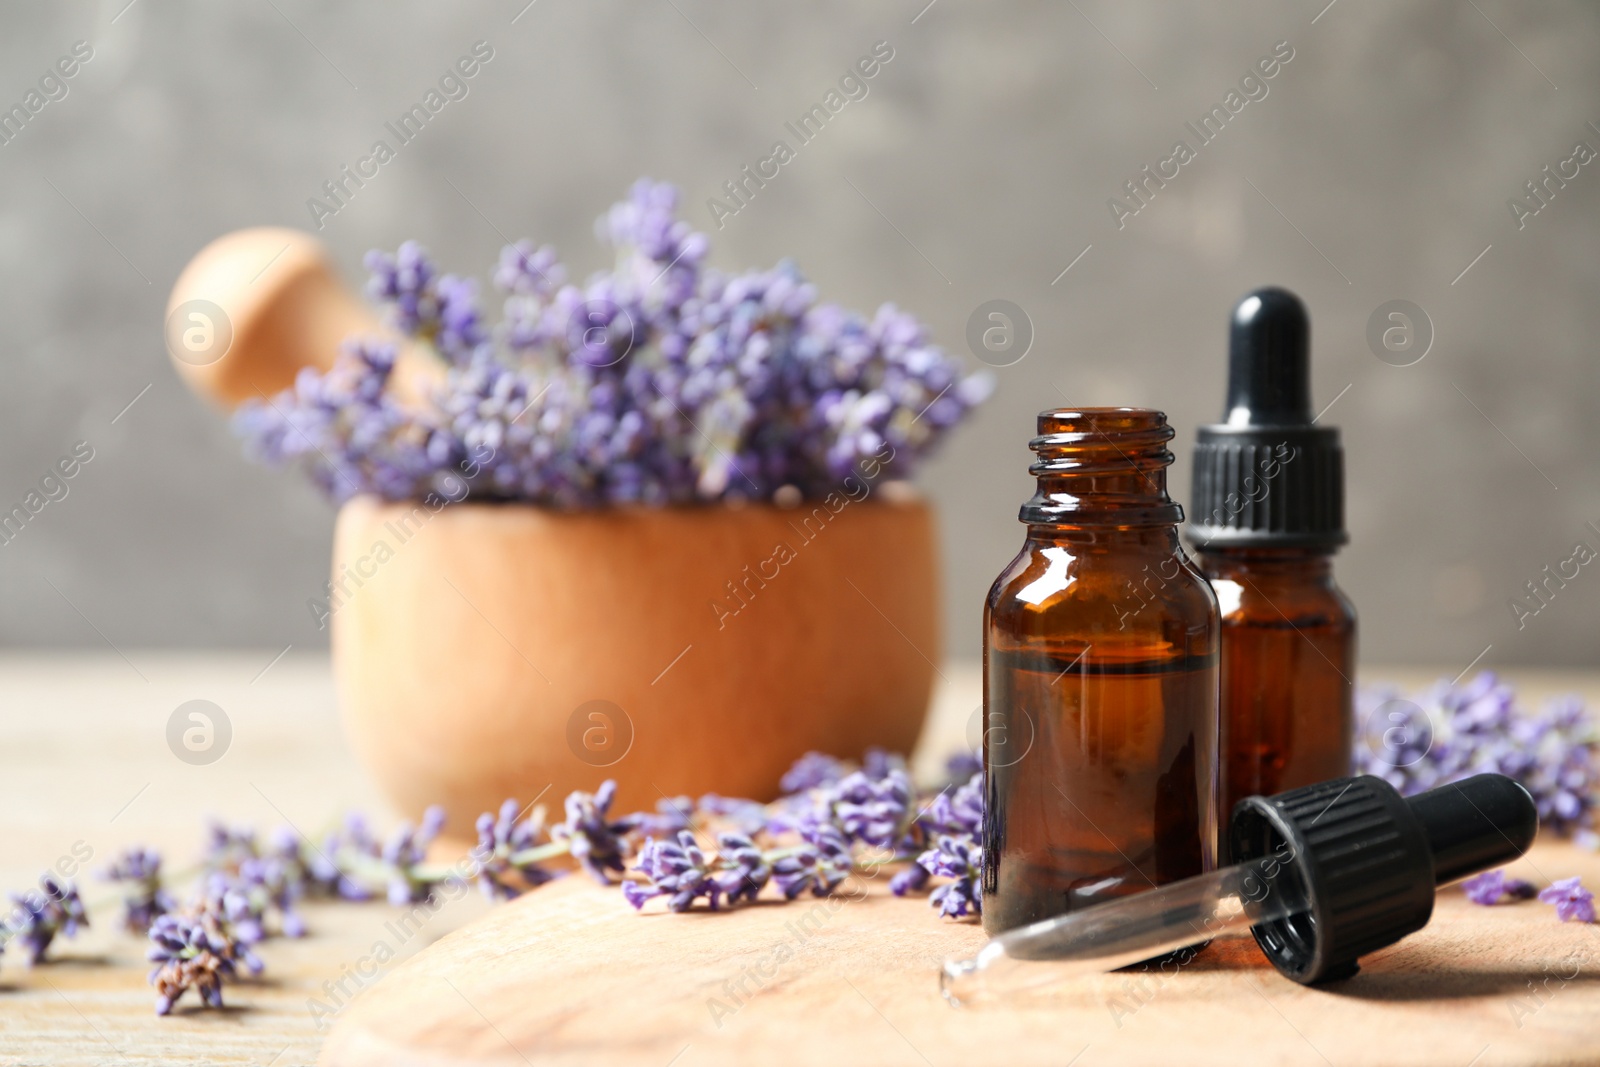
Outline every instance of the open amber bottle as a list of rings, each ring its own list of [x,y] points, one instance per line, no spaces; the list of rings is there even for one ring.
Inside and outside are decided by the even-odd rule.
[[[985,733],[984,927],[994,933],[1209,870],[1215,865],[1218,728],[1218,607],[1211,588],[1183,551],[1176,532],[1183,513],[1165,490],[1173,431],[1160,411],[1131,408],[1083,408],[1044,412],[1032,443],[1037,491],[1020,512],[1028,533],[1022,549],[991,587],[985,610]]]

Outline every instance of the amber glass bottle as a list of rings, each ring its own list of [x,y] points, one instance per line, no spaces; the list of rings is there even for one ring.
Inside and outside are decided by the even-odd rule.
[[[1235,308],[1231,322],[1228,400],[1224,423],[1201,428],[1196,447],[1190,536],[1220,601],[1222,615],[1221,818],[1226,820],[1239,799],[1254,794],[1269,795],[1350,773],[1355,639],[1355,612],[1333,581],[1331,556],[1343,542],[1342,456],[1337,429],[1313,424],[1309,385],[1309,320],[1303,304],[1287,290],[1269,288],[1250,293]]]
[[[1042,413],[1032,443],[1037,491],[1020,512],[1028,532],[1022,549],[991,587],[985,610],[985,735],[986,801],[983,923],[991,934],[1204,871],[1215,865],[1219,614],[1211,588],[1183,552],[1176,530],[1183,513],[1165,491],[1171,430],[1161,412],[1128,408],[1085,408]]]

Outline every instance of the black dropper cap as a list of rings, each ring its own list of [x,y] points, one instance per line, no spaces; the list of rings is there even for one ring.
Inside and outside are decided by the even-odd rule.
[[[1198,549],[1285,547],[1335,548],[1347,540],[1343,525],[1343,462],[1337,429],[1314,425],[1310,399],[1309,318],[1302,302],[1286,289],[1267,287],[1248,294],[1235,306],[1231,320],[1227,404],[1223,423],[1204,426],[1197,432],[1189,536]]]
[[[1531,844],[1539,827],[1536,807],[1526,788],[1499,774],[1479,774],[1405,799],[1383,779],[1371,776],[1337,779],[1269,797],[1247,797],[1235,806],[1230,828],[1231,853],[1238,863],[1265,869],[1266,892],[1282,892],[1307,902],[1304,912],[1252,926],[1257,942],[1280,973],[1304,985],[1354,975],[1359,957],[1395,942],[1425,926],[1431,916],[1436,886],[1505,864],[1521,856]]]

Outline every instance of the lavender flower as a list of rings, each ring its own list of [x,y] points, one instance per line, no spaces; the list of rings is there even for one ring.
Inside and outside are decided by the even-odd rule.
[[[815,897],[829,896],[853,871],[850,843],[837,828],[825,823],[814,827],[810,839],[803,844],[774,859],[772,863],[773,881],[787,901],[792,900],[809,890]]]
[[[642,908],[645,902],[657,896],[667,896],[669,909],[676,912],[687,912],[700,896],[707,896],[709,905],[714,911],[717,906],[717,888],[712,879],[713,867],[690,831],[681,831],[675,841],[648,839],[639,856],[639,864],[632,869],[646,876],[647,882],[625,881],[622,886],[624,897],[637,909]]]
[[[934,797],[918,820],[929,834],[962,835],[976,837],[981,835],[984,816],[984,777],[980,769],[955,790],[944,790]]]
[[[1555,881],[1551,886],[1539,892],[1538,899],[1542,902],[1555,905],[1559,921],[1591,923],[1596,922],[1596,912],[1593,902],[1593,893],[1582,886],[1579,876]]]
[[[403,824],[385,844],[379,854],[386,869],[387,897],[389,902],[396,905],[416,903],[427,899],[442,878],[425,867],[427,849],[444,825],[446,814],[442,807],[436,805],[427,808],[419,825]]]
[[[688,795],[672,798],[663,798],[657,801],[655,812],[639,812],[627,817],[626,821],[630,823],[633,830],[648,836],[661,837],[671,837],[684,830],[690,828],[696,808],[695,802]]]
[[[922,854],[917,862],[932,874],[954,880],[935,888],[930,895],[930,902],[939,909],[941,915],[952,919],[982,913],[982,847],[969,838],[942,835],[937,840],[935,847]]]
[[[247,827],[234,827],[212,818],[207,824],[201,859],[202,865],[206,871],[236,871],[243,860],[259,855],[255,831]]]
[[[1519,879],[1508,878],[1503,870],[1497,869],[1484,872],[1462,882],[1462,887],[1468,899],[1477,904],[1487,906],[1498,904],[1502,899],[1521,900],[1532,898],[1536,889],[1529,883]]]
[[[195,914],[171,914],[158,917],[151,926],[149,936],[152,945],[147,955],[157,966],[150,972],[149,980],[158,990],[156,1013],[165,1016],[187,989],[194,987],[204,1006],[222,1008],[222,981],[236,977],[241,963],[253,974],[260,973],[264,966],[246,944],[226,928],[226,924],[210,911],[203,910]]]
[[[47,871],[40,878],[39,889],[12,895],[14,907],[5,924],[6,939],[20,940],[28,949],[30,966],[41,962],[56,936],[74,937],[80,927],[89,926],[88,918],[76,887],[70,880],[64,881]]]
[[[478,865],[478,883],[489,899],[507,900],[553,879],[554,873],[540,866],[536,860],[527,857],[538,845],[545,832],[543,807],[537,808],[525,818],[519,819],[521,809],[515,799],[506,799],[497,814],[483,813],[477,819],[478,843],[471,854]]]
[[[980,774],[983,770],[982,753],[963,751],[952,755],[947,759],[945,771],[947,778],[954,782],[966,782],[974,775]]]
[[[848,838],[877,848],[896,849],[902,844],[912,817],[913,789],[909,776],[903,770],[893,769],[875,781],[864,772],[856,772],[843,779],[833,787],[826,801],[841,830]]]
[[[1530,790],[1543,824],[1557,833],[1595,841],[1595,796],[1600,784],[1600,759],[1595,719],[1577,697],[1565,697],[1532,711],[1518,703],[1512,690],[1487,670],[1460,686],[1442,682],[1414,703],[1402,700],[1394,689],[1364,688],[1358,694],[1359,720],[1365,725],[1355,744],[1355,771],[1377,775],[1408,795],[1478,773],[1493,772],[1511,776]]]
[[[551,840],[567,842],[571,855],[602,884],[611,884],[610,872],[624,873],[622,837],[635,828],[631,817],[611,821],[609,813],[617,788],[616,781],[607,779],[594,794],[575,791],[565,799],[566,821],[551,828]]]
[[[632,869],[646,876],[647,882],[625,881],[622,888],[625,898],[637,909],[656,896],[668,896],[668,909],[678,912],[688,911],[699,897],[704,897],[710,910],[718,910],[724,898],[731,905],[743,900],[754,901],[772,876],[773,868],[766,855],[749,837],[734,832],[718,835],[718,853],[715,860],[709,858],[689,831],[680,831],[675,841],[649,839],[640,854],[640,864]]]
[[[780,789],[787,795],[835,783],[844,777],[848,770],[844,762],[832,756],[813,751],[801,756],[780,779]]]
[[[774,824],[774,820],[780,818],[772,813],[768,806],[749,799],[725,797],[715,793],[702,795],[696,809],[705,815],[723,819],[739,831],[751,835],[767,830],[780,833],[784,826]]]
[[[123,926],[132,933],[145,934],[156,918],[175,909],[176,903],[163,887],[161,871],[162,857],[152,849],[137,846],[125,849],[101,875],[102,880],[130,883],[123,897]]]
[[[991,383],[931,344],[917,320],[887,304],[869,319],[823,303],[791,262],[763,271],[727,274],[707,268],[708,240],[677,216],[678,192],[669,186],[642,180],[598,222],[597,235],[616,255],[611,270],[572,285],[552,251],[522,240],[503,249],[493,280],[506,295],[502,321],[496,329],[484,322],[475,281],[440,273],[415,241],[368,255],[369,293],[399,330],[435,348],[448,370],[431,406],[400,407],[386,393],[394,353],[370,341],[349,345],[330,371],[305,371],[290,391],[242,406],[234,424],[253,454],[270,463],[300,465],[335,500],[366,492],[390,499],[425,498],[461,472],[464,458],[490,450],[462,481],[475,496],[569,508],[773,498],[783,492],[823,500],[845,481],[907,477],[946,432],[987,395]]]

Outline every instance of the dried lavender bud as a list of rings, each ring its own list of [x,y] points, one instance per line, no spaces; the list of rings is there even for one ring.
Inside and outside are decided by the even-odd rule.
[[[699,845],[692,833],[686,830],[678,833],[675,840],[648,839],[639,856],[640,862],[633,870],[644,875],[647,881],[624,881],[622,887],[624,897],[637,909],[656,896],[666,896],[669,909],[678,912],[690,910],[697,899],[704,897],[710,910],[719,910],[724,898],[729,905],[755,900],[774,873],[773,860],[748,836],[736,833],[723,833],[718,836],[718,853],[713,861]]]
[[[933,848],[919,857],[917,862],[932,874],[954,880],[933,889],[929,900],[944,917],[953,918],[982,914],[982,847],[970,838],[941,835]]]
[[[1579,876],[1557,881],[1538,893],[1538,899],[1542,902],[1555,905],[1558,920],[1564,922],[1596,923],[1596,912],[1593,902],[1593,893],[1582,886]]]
[[[576,790],[565,799],[566,821],[551,827],[551,840],[567,842],[571,855],[602,884],[611,884],[610,872],[624,873],[622,837],[634,828],[631,818],[609,820],[609,810],[615,797],[616,781],[607,779],[593,795]]]
[[[941,792],[929,803],[925,812],[919,816],[918,821],[930,836],[938,834],[981,836],[984,813],[984,780],[981,769],[958,788]]]
[[[787,900],[792,900],[808,890],[816,897],[829,896],[852,872],[852,860],[849,841],[832,824],[815,824],[806,843],[777,856],[772,862],[772,880]]]
[[[780,788],[785,795],[802,792],[806,790],[836,783],[846,775],[847,768],[844,762],[832,756],[813,751],[801,756],[783,776],[780,781]]]
[[[420,902],[427,899],[443,877],[425,867],[427,849],[444,825],[446,814],[442,807],[436,805],[427,808],[419,825],[402,824],[385,844],[379,855],[387,870],[387,898],[390,904],[400,905]]]
[[[177,904],[163,887],[161,871],[162,857],[152,849],[136,846],[124,850],[100,876],[103,880],[130,884],[123,897],[123,925],[130,932],[145,934],[155,918],[173,911]]]
[[[706,896],[711,910],[717,910],[719,889],[713,878],[713,870],[705,854],[689,831],[681,831],[675,841],[649,839],[639,854],[639,864],[632,869],[644,875],[647,882],[625,881],[622,885],[623,896],[637,909],[642,908],[645,902],[657,896],[667,896],[669,909],[676,912],[688,911],[699,896]]]
[[[781,832],[771,825],[773,814],[766,805],[749,799],[724,797],[717,794],[706,794],[698,801],[697,810],[705,815],[725,820],[739,831],[752,836],[770,828],[775,832]]]
[[[663,798],[657,802],[655,812],[639,812],[625,818],[635,831],[653,837],[673,837],[683,830],[690,828],[696,808],[695,802],[688,795],[674,798]]]
[[[492,899],[509,900],[554,878],[554,873],[540,866],[537,861],[524,858],[525,854],[536,848],[545,835],[544,808],[535,808],[526,819],[519,819],[521,808],[515,799],[506,799],[497,815],[485,812],[479,816],[476,825],[479,840],[471,855],[478,865],[478,882],[485,895]]]
[[[222,986],[224,980],[236,977],[238,965],[242,964],[253,974],[260,973],[264,966],[243,941],[226,929],[226,924],[211,910],[159,916],[150,927],[148,959],[158,965],[150,972],[149,980],[158,990],[156,1013],[165,1016],[187,989],[194,988],[206,1007],[223,1007]]]
[[[897,849],[905,842],[906,834],[915,813],[912,809],[913,789],[909,776],[904,770],[890,769],[882,778],[874,780],[864,772],[854,772],[830,788],[826,803],[838,825],[847,838],[876,848]]]
[[[891,892],[896,896],[902,896],[924,890],[931,880],[931,872],[917,862],[913,862],[892,877],[890,883]]]
[[[1518,879],[1508,878],[1503,870],[1497,869],[1484,872],[1461,883],[1465,896],[1474,903],[1486,906],[1497,904],[1504,899],[1523,900],[1532,898],[1536,892],[1531,883]]]
[[[754,901],[771,877],[772,869],[761,849],[746,835],[735,833],[723,833],[718,835],[719,862],[722,869],[712,877],[717,887],[726,897],[729,904],[735,904],[742,900]]]
[[[70,880],[64,881],[47,871],[40,878],[39,889],[12,895],[13,910],[4,923],[6,940],[19,940],[28,950],[30,966],[41,962],[56,936],[74,937],[80,927],[89,926],[88,918],[76,887]]]
[[[873,746],[865,751],[862,758],[861,772],[870,779],[877,781],[887,777],[894,771],[906,772],[907,768],[905,758],[899,754],[891,753],[881,747]]]
[[[255,831],[247,827],[234,827],[212,818],[207,824],[205,841],[202,848],[201,863],[206,871],[236,871],[242,861],[259,855]]]
[[[981,753],[963,751],[953,754],[947,759],[945,769],[946,777],[953,783],[966,782],[983,771],[983,762]]]

